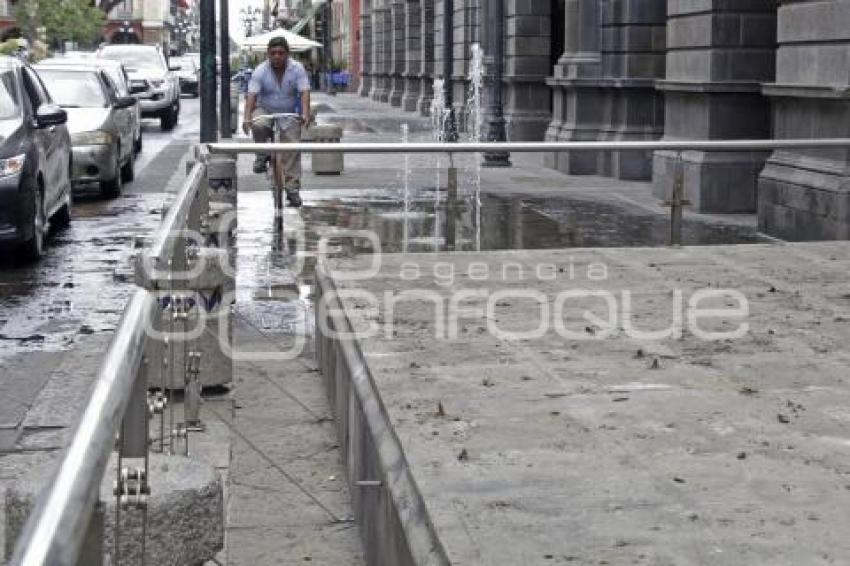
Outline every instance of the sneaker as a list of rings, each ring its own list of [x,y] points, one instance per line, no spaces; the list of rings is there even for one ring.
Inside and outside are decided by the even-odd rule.
[[[286,197],[291,207],[299,207],[303,204],[300,196],[300,192],[297,190],[286,190]]]
[[[262,174],[266,172],[268,167],[269,157],[267,156],[257,156],[254,162],[253,167],[253,172],[256,174]]]

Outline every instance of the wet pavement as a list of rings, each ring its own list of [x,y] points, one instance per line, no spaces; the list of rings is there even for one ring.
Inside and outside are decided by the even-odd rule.
[[[379,239],[382,253],[648,246],[664,246],[668,240],[668,214],[651,199],[646,184],[616,182],[598,178],[569,178],[537,166],[538,156],[514,156],[515,168],[503,172],[482,171],[480,195],[476,192],[477,168],[465,166],[459,198],[450,199],[432,159],[412,159],[406,197],[400,161],[382,156],[346,156],[346,171],[340,176],[321,177],[305,172],[304,208],[286,211],[283,234],[274,233],[270,195],[264,177],[250,174],[250,156],[240,157],[237,306],[234,311],[246,345],[262,346],[271,339],[280,350],[304,341],[307,353],[312,330],[313,270],[320,254],[319,241],[341,229],[372,231]],[[20,265],[7,255],[0,257],[0,454],[13,448],[25,412],[65,353],[87,338],[102,336],[114,329],[133,286],[127,265],[135,235],[150,234],[158,224],[163,199],[183,178],[182,160],[198,132],[197,101],[184,99],[181,125],[172,133],[160,133],[157,122],[145,122],[145,147],[137,163],[137,179],[118,200],[103,200],[91,189],[78,195],[70,228],[52,234],[45,259],[34,265]],[[319,120],[344,126],[346,141],[396,140],[400,123],[411,123],[411,131],[427,138],[428,120],[387,114],[386,110],[364,112],[345,107],[351,101],[343,96],[328,102]],[[720,219],[686,213],[684,244],[753,243],[762,241],[749,218]],[[327,254],[345,256],[376,251],[365,238],[331,237]],[[313,406],[320,407],[321,391],[303,390]],[[306,359],[299,370],[305,384],[312,378]],[[240,395],[246,401],[264,401],[253,389]],[[333,444],[329,431],[324,431],[322,443]],[[262,434],[264,423],[257,423],[257,434]]]

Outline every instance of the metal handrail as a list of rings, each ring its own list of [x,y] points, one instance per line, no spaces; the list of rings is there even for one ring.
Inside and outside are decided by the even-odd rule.
[[[139,288],[129,301],[112,339],[89,400],[55,471],[39,496],[19,538],[10,565],[15,566],[73,566],[81,553],[110,454],[115,446],[116,433],[128,407],[144,354],[150,322],[159,304],[153,292]],[[189,222],[208,165],[200,159],[188,176],[154,235],[151,247],[143,256],[159,262],[169,259],[181,249],[182,232]]]
[[[110,454],[115,444],[115,435],[129,400],[139,365],[142,359],[148,321],[156,304],[151,292],[139,289],[132,297],[115,332],[91,395],[70,442],[55,472],[40,495],[19,539],[11,563],[16,566],[74,565],[81,551],[87,527],[99,493],[101,483]]]
[[[450,143],[424,142],[405,143],[397,142],[365,143],[243,143],[225,142],[208,144],[209,152],[215,154],[229,154],[286,151],[337,153],[389,154],[404,153],[484,153],[493,152],[524,153],[579,151],[647,151],[666,150],[683,152],[691,150],[736,152],[793,149],[811,149],[850,148],[850,138],[831,138],[827,139],[777,139],[755,140],[670,140],[634,141],[551,142],[472,142]]]
[[[176,198],[154,235],[149,252],[149,256],[161,261],[172,256],[178,239],[188,222],[191,208],[202,179],[206,172],[206,164],[200,161],[194,165]]]

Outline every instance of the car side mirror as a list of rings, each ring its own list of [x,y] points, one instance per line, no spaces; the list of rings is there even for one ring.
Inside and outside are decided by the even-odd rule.
[[[168,69],[170,70],[168,71],[178,71],[182,69],[183,68],[179,65],[169,65]]]
[[[117,98],[113,106],[118,109],[122,109],[131,107],[137,103],[137,98],[130,96],[121,97]]]
[[[44,128],[64,124],[67,122],[67,113],[61,108],[58,105],[45,103],[40,106],[37,111],[35,117],[35,123],[37,128]]]

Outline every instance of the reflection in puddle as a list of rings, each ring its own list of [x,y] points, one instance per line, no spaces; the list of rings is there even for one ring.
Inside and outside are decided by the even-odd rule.
[[[287,334],[310,332],[311,287],[316,263],[321,255],[344,256],[373,253],[377,248],[384,253],[426,253],[438,251],[471,251],[589,247],[666,246],[669,238],[669,219],[648,211],[632,208],[620,201],[576,198],[529,198],[510,196],[481,195],[479,206],[475,196],[449,201],[445,192],[430,190],[413,191],[406,208],[393,192],[382,191],[362,192],[354,196],[340,192],[326,191],[305,192],[305,206],[299,210],[286,209],[283,233],[273,234],[270,198],[266,193],[244,193],[240,195],[237,271],[237,312],[258,327]],[[766,241],[754,229],[738,225],[710,223],[686,218],[683,235],[685,245],[762,243]]]

